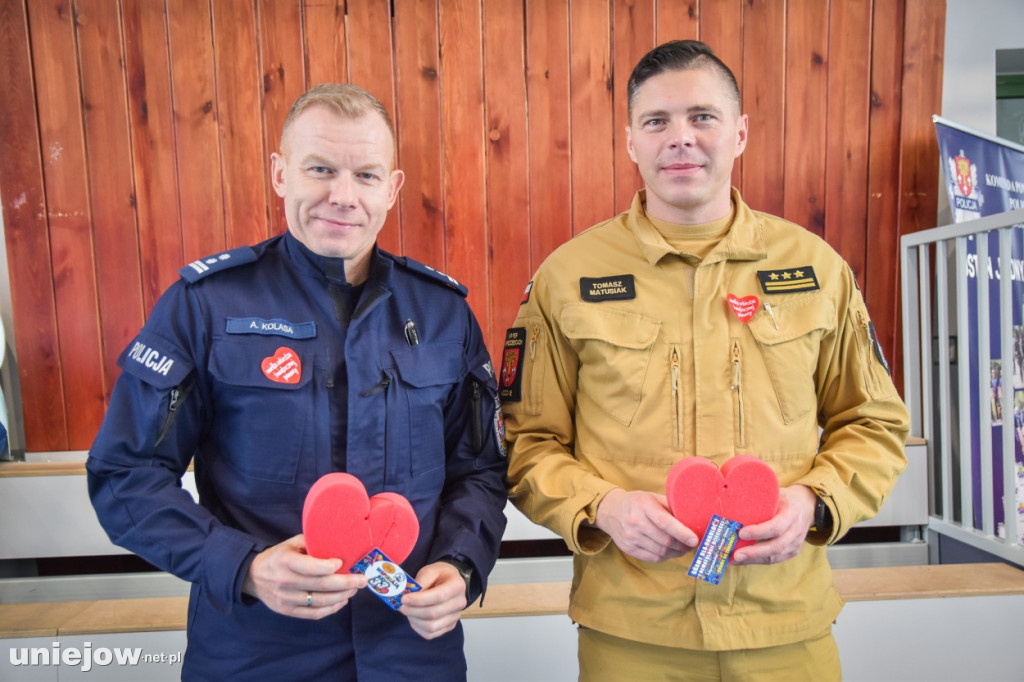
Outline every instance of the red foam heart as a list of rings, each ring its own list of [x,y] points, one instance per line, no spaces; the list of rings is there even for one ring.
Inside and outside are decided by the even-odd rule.
[[[727,297],[728,304],[741,322],[748,323],[756,312],[760,300],[755,296],[738,297],[730,293]]]
[[[288,347],[279,347],[273,355],[264,359],[261,366],[263,373],[271,380],[278,383],[293,384],[298,383],[301,378],[301,361],[297,353]]]
[[[777,510],[779,498],[779,485],[777,477],[771,467],[753,455],[737,455],[725,462],[720,470],[709,460],[699,457],[692,457],[681,460],[672,467],[667,478],[666,491],[670,509],[673,515],[702,538],[714,513],[747,526],[760,523],[773,517]],[[740,540],[735,547],[750,545],[754,542]]]
[[[393,561],[400,563],[409,556],[418,538],[419,526],[418,519],[410,503],[401,495],[391,492],[383,492],[369,498],[361,481],[349,473],[335,472],[321,477],[311,488],[305,499],[302,521],[307,553],[318,558],[340,558],[344,562],[340,572],[346,571],[376,546]]]

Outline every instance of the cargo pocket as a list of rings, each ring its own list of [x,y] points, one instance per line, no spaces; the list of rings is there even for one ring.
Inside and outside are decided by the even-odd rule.
[[[285,346],[280,339],[260,338],[241,341],[219,339],[214,342],[210,358],[210,372],[213,378],[214,402],[217,406],[215,435],[220,453],[231,468],[248,479],[284,484],[293,484],[304,449],[312,455],[315,450],[311,429],[312,420],[317,416],[313,353],[303,354],[301,345],[290,339]],[[251,481],[245,486],[263,502],[295,495],[289,486],[261,486]]]
[[[829,300],[815,296],[808,296],[772,304],[772,315],[763,310],[751,320],[748,326],[763,358],[784,422],[788,424],[805,417],[808,413],[816,410],[817,398],[815,378],[822,336],[835,327],[835,305]]]
[[[444,409],[448,396],[460,379],[463,368],[463,347],[458,344],[435,344],[423,343],[390,351],[396,371],[396,380],[389,385],[388,394],[387,458],[398,460],[388,464],[388,471],[407,471],[409,476],[419,476],[441,468],[445,465]],[[404,466],[403,459],[408,459],[408,466]]]
[[[643,385],[661,322],[634,312],[609,308],[598,308],[591,304],[569,304],[563,310],[560,317],[562,331],[579,356],[578,389],[622,425],[629,426],[640,404]]]

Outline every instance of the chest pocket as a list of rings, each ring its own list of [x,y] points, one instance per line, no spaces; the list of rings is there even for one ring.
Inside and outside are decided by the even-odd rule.
[[[391,351],[397,378],[388,391],[387,440],[388,476],[398,476],[399,480],[433,471],[442,471],[445,463],[444,411],[450,391],[461,378],[463,369],[462,346],[458,344],[420,344]]]
[[[213,343],[209,367],[218,412],[212,417],[215,428],[214,438],[231,469],[254,479],[293,484],[303,450],[315,451],[311,429],[316,410],[313,378],[315,361],[312,353],[304,354],[302,345],[292,340],[249,338],[243,341],[219,339]],[[254,491],[275,498],[273,488],[258,489]]]
[[[836,312],[832,301],[814,296],[806,296],[782,303],[771,302],[774,318],[765,311],[759,312],[750,322],[748,326],[763,358],[783,419],[787,424],[805,417],[810,412],[816,410],[817,398],[815,377],[819,357],[822,336],[834,329]]]
[[[618,422],[626,426],[630,424],[640,404],[642,390],[654,344],[660,328],[660,322],[634,312],[600,307],[593,304],[569,304],[563,310],[560,317],[562,330],[579,357],[578,391],[586,395]]]

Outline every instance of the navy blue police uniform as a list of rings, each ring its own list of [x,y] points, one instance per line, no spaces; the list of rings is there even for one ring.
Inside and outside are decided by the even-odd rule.
[[[457,281],[414,261],[374,249],[367,281],[354,289],[345,282],[342,260],[316,256],[289,233],[190,264],[157,303],[146,325],[120,356],[121,375],[87,462],[89,492],[101,523],[113,541],[192,584],[183,680],[325,680],[465,679],[462,626],[430,642],[415,633],[406,619],[363,589],[338,613],[317,622],[280,615],[240,591],[254,555],[300,532],[304,495],[321,475],[341,469],[361,479],[370,497],[385,490],[400,493],[412,503],[420,523],[420,539],[403,566],[412,576],[425,564],[451,557],[472,566],[472,597],[483,592],[505,528],[504,439],[493,369],[477,323]],[[198,504],[180,484],[190,462],[194,462]]]

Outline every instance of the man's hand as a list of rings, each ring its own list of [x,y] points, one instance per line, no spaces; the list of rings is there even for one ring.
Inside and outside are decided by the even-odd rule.
[[[675,518],[668,509],[667,498],[663,495],[642,491],[627,491],[617,487],[605,495],[599,504],[594,525],[607,534],[621,551],[642,561],[659,562],[681,556],[697,545],[698,539],[695,533]]]
[[[812,489],[803,485],[796,485],[780,489],[779,507],[775,517],[762,523],[743,527],[739,533],[739,538],[746,540],[758,540],[755,544],[735,551],[732,562],[739,565],[746,564],[775,564],[795,557],[802,548],[813,519],[816,497]]]
[[[306,555],[303,535],[297,535],[277,545],[268,548],[255,557],[244,580],[242,588],[243,592],[257,598],[272,610],[280,614],[299,618],[317,620],[335,613],[345,606],[358,590],[366,585],[366,576],[346,573],[337,575],[342,563],[340,559],[319,559]],[[307,605],[311,594],[311,605]]]
[[[402,596],[402,607],[398,610],[407,617],[413,630],[425,639],[429,640],[440,636],[452,630],[458,622],[462,611],[466,606],[466,583],[459,571],[452,564],[445,562],[436,562],[423,567],[414,578],[422,587],[421,591],[408,593]]]

